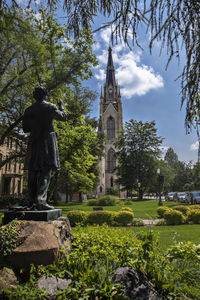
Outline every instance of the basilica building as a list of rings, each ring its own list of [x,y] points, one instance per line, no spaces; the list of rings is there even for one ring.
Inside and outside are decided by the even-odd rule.
[[[115,78],[115,72],[112,55],[112,50],[109,46],[108,55],[107,70],[106,77],[106,81],[103,88],[103,92],[101,89],[100,104],[100,111],[99,126],[99,130],[104,132],[105,136],[105,142],[104,155],[99,160],[99,184],[97,188],[97,195],[98,197],[106,194],[109,188],[115,188],[119,189],[119,186],[116,185],[115,181],[117,177],[115,170],[117,163],[116,156],[115,154],[116,150],[114,145],[115,139],[119,136],[119,132],[123,129],[123,118],[122,105],[120,91],[119,87]],[[123,197],[124,192],[120,192],[120,196]]]

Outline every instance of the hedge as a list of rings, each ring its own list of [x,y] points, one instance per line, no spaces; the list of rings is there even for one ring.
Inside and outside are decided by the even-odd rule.
[[[122,206],[121,211],[125,211],[132,212],[133,214],[133,209],[129,207],[123,207]]]
[[[90,206],[115,206],[117,201],[119,200],[119,198],[115,196],[111,195],[104,195],[106,196],[102,196],[96,199],[92,199],[88,201],[87,205]]]
[[[157,210],[158,216],[162,218],[164,217],[164,213],[171,210],[170,208],[163,206],[162,207],[158,207]]]
[[[67,212],[67,216],[70,222],[71,226],[75,226],[78,223],[80,223],[84,225],[86,222],[88,214],[87,212],[78,210],[73,210],[75,211],[71,211]]]
[[[178,206],[173,207],[173,210],[177,210],[183,213],[183,215],[187,215],[188,211],[189,211],[189,207],[187,206],[180,205]]]
[[[188,221],[190,221],[195,224],[200,224],[200,209],[191,209],[190,211],[189,209],[188,216]]]
[[[182,224],[186,221],[185,220],[184,216],[180,211],[171,209],[171,210],[165,212],[164,214],[164,218],[166,222],[167,225],[177,225]]]
[[[126,211],[122,211],[117,213],[116,213],[114,217],[114,221],[116,225],[123,226],[127,226],[129,224],[131,225],[133,220],[134,214],[132,212]]]
[[[96,224],[101,225],[105,223],[109,225],[113,225],[113,223],[115,212],[105,211],[96,211],[88,214],[87,220],[86,222],[91,225]]]

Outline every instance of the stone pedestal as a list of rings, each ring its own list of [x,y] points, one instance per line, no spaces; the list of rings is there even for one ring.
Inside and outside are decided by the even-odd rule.
[[[24,220],[41,221],[52,221],[57,219],[62,216],[62,209],[51,209],[53,210],[35,211],[10,211],[4,212],[3,224],[6,224],[10,222],[14,219],[16,218],[20,220]]]
[[[46,265],[53,264],[55,260],[62,255],[59,250],[64,248],[65,252],[71,252],[71,245],[72,235],[70,223],[68,218],[61,217],[57,220],[48,222],[40,221],[30,221],[18,222],[19,226],[16,232],[17,240],[17,245],[15,249],[13,249],[10,255],[4,256],[3,253],[0,253],[0,262],[1,266],[10,266],[17,269],[25,269],[29,268],[31,264],[38,265]],[[0,240],[0,245],[2,241],[5,242]]]

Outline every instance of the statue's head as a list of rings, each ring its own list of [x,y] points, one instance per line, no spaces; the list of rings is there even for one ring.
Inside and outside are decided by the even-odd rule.
[[[47,91],[44,87],[40,86],[37,86],[33,92],[33,96],[36,100],[37,102],[41,102],[45,99],[47,95]]]

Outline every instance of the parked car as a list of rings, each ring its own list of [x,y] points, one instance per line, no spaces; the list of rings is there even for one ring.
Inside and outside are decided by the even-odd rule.
[[[168,201],[174,201],[174,195],[177,193],[171,192],[169,193],[165,196],[165,200]]]
[[[193,204],[200,204],[200,192],[198,191],[193,191],[195,192],[190,192],[188,193],[186,199],[187,197],[188,203]]]
[[[187,202],[189,203],[187,199],[187,197],[186,199],[187,193],[185,192],[180,192],[178,193],[177,194],[177,198],[178,202],[184,203],[188,203]]]

